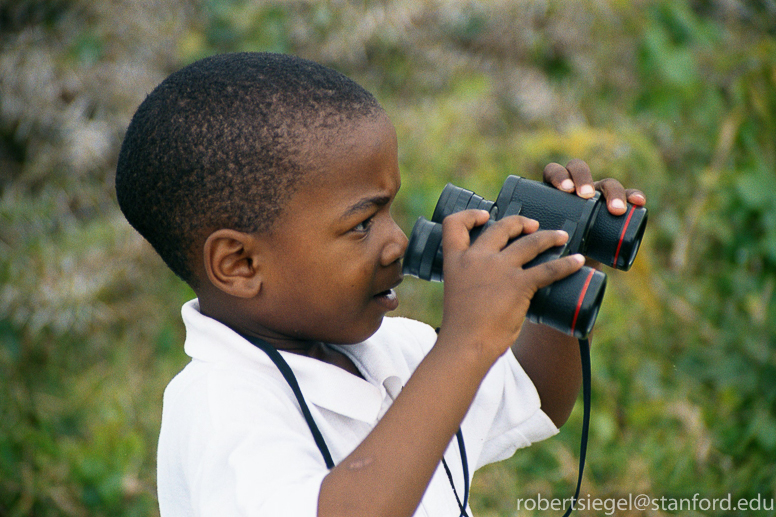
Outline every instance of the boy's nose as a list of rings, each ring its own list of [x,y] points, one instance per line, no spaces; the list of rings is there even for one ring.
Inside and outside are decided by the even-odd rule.
[[[381,265],[385,266],[389,266],[403,257],[408,245],[408,238],[397,224],[393,222],[392,234],[390,240],[383,249],[381,260]]]

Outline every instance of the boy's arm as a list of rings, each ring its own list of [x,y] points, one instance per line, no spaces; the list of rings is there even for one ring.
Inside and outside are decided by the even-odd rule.
[[[545,326],[526,321],[519,337],[512,347],[512,351],[536,387],[542,402],[542,409],[552,420],[559,427],[565,423],[573,408],[581,385],[581,367],[578,341],[572,337]],[[544,170],[544,181],[561,190],[573,192],[584,198],[591,198],[597,189],[601,191],[607,202],[607,208],[613,215],[622,215],[626,210],[626,201],[638,206],[643,206],[646,201],[644,194],[636,189],[626,189],[615,179],[605,179],[594,183],[588,166],[583,160],[573,160],[565,167],[556,163],[548,164]],[[590,264],[592,268],[598,264]]]
[[[470,246],[469,230],[488,221],[488,212],[469,210],[448,216],[443,224],[444,268],[445,282],[443,319],[437,342],[415,371],[388,411],[363,442],[326,476],[321,486],[318,507],[320,516],[411,516],[415,511],[446,449],[472,402],[482,380],[497,358],[507,351],[519,333],[531,298],[536,290],[578,270],[583,263],[582,256],[570,256],[525,270],[520,267],[545,249],[564,243],[567,237],[564,233],[552,231],[537,232],[538,223],[519,216],[501,219]],[[530,234],[511,245],[506,244],[522,233]]]
[[[542,402],[542,409],[557,427],[561,427],[567,420],[575,404],[582,380],[581,363],[578,340],[570,336],[562,333],[545,325],[541,325],[526,321],[518,338],[512,347],[512,351],[520,364],[535,386]]]

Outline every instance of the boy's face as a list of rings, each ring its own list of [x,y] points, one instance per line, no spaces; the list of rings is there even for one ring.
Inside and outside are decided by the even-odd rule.
[[[322,341],[332,343],[356,343],[364,340],[377,330],[385,314],[399,306],[394,289],[402,280],[400,260],[406,250],[407,238],[391,217],[390,207],[400,187],[396,136],[393,126],[385,114],[356,122],[335,145],[319,151],[321,159],[313,165],[321,171],[300,187],[287,204],[268,241],[269,247],[260,295],[260,313],[257,318],[264,328],[262,333],[280,348],[285,340]]]

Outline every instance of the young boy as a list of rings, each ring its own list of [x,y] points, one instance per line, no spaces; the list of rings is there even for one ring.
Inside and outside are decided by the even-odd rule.
[[[463,513],[464,465],[474,468],[509,457],[516,449],[555,434],[573,408],[580,382],[577,342],[550,329],[523,322],[533,292],[581,268],[583,257],[571,256],[527,269],[520,267],[543,250],[566,242],[564,232],[538,231],[538,223],[519,216],[502,219],[470,246],[469,231],[489,219],[485,211],[469,210],[449,216],[444,223],[444,316],[438,336],[429,326],[409,319],[383,317],[399,305],[394,289],[402,281],[401,262],[408,240],[391,218],[390,207],[400,187],[396,135],[388,117],[372,95],[339,73],[314,63],[286,55],[243,53],[206,58],[171,75],[146,98],[131,121],[120,153],[116,181],[118,201],[129,222],[152,244],[171,269],[192,286],[198,297],[181,309],[187,332],[185,350],[192,360],[170,383],[165,393],[158,457],[159,502],[162,516],[246,515],[281,516],[449,516]],[[594,185],[585,162],[573,161],[566,167],[551,163],[545,170],[545,181],[588,198],[602,189],[612,213],[623,213],[626,200],[643,206],[645,196],[608,179]],[[261,345],[277,351],[291,372],[291,381]],[[330,469],[312,428],[317,427],[335,466]],[[461,427],[465,451],[452,439]],[[518,234],[529,234],[507,246]],[[301,399],[291,386],[298,382]]]

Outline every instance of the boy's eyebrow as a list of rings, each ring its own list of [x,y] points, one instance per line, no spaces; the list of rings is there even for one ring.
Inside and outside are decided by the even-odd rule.
[[[390,196],[384,195],[375,196],[364,198],[355,203],[348,208],[346,210],[341,217],[341,219],[345,219],[357,213],[369,210],[374,206],[381,207],[387,205],[390,201]]]

